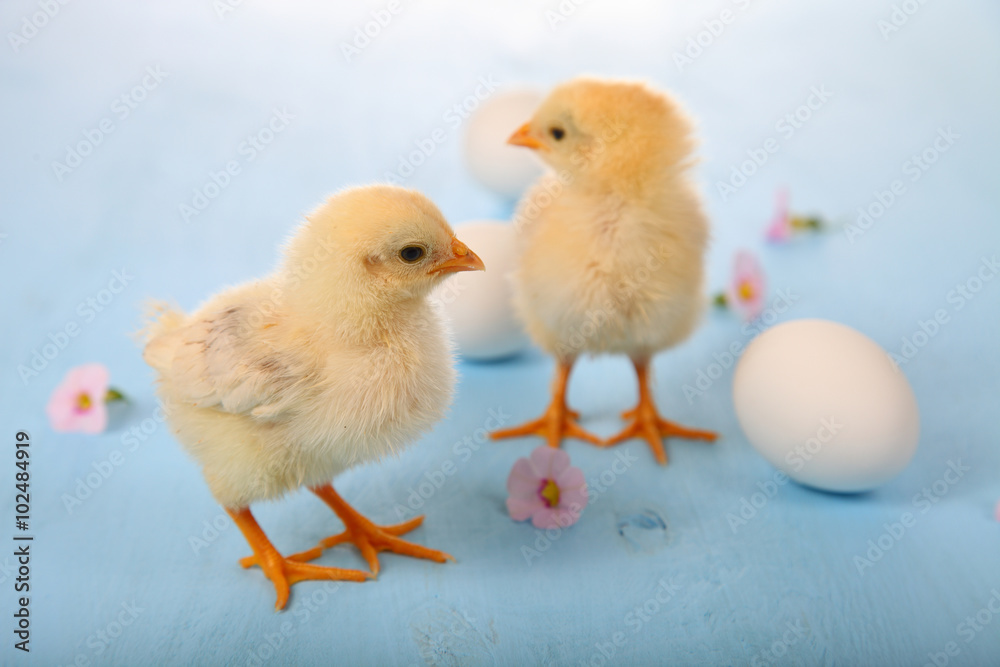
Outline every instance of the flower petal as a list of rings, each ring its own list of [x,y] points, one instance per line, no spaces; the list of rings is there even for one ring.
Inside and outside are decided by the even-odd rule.
[[[538,499],[538,490],[542,479],[537,476],[530,462],[527,458],[519,458],[512,468],[507,481],[507,490],[511,497],[526,499],[531,498]]]
[[[550,529],[560,528],[564,525],[571,525],[566,523],[560,524],[559,509],[544,507],[536,511],[532,516],[532,523],[534,527],[545,530]]]
[[[107,415],[105,400],[109,384],[109,373],[105,366],[96,362],[70,368],[59,385],[54,389],[46,406],[46,412],[53,430],[60,432],[80,431],[92,434],[103,432],[107,424]],[[89,410],[82,412],[77,410],[80,394],[86,394],[91,398],[92,406]]]
[[[544,504],[538,499],[535,500],[511,497],[506,500],[506,505],[511,518],[517,521],[522,521],[532,517],[537,512],[544,508]]]
[[[76,423],[75,430],[88,434],[97,434],[102,433],[106,428],[108,419],[106,405],[102,399],[95,402],[90,410],[79,414]]]
[[[74,387],[65,384],[59,386],[52,394],[46,406],[46,413],[53,429],[59,432],[65,432],[75,430],[75,423],[77,415],[75,407],[79,391]]]
[[[788,222],[787,218],[775,218],[767,230],[765,236],[767,241],[774,242],[783,242],[789,240],[792,234],[792,229]]]
[[[558,509],[571,512],[578,519],[588,502],[589,497],[586,485],[580,487],[572,487],[564,489],[561,494]]]
[[[540,479],[553,479],[570,465],[570,460],[568,454],[564,451],[558,448],[554,448],[547,445],[542,445],[533,450],[530,455],[530,460],[535,472]]]
[[[559,507],[551,508],[546,507],[538,511],[533,515],[532,520],[533,525],[537,528],[544,529],[560,529],[567,528],[577,522],[580,517],[581,513],[572,511],[568,509]]]
[[[755,256],[747,251],[741,250],[734,256],[733,274],[730,286],[727,291],[727,295],[735,309],[742,313],[743,317],[748,320],[753,319],[763,310],[766,288],[763,271]],[[752,297],[748,299],[741,296],[741,287],[744,283],[750,286]]]
[[[582,470],[574,466],[569,466],[557,476],[553,479],[559,487],[561,492],[574,488],[585,487],[586,483]]]
[[[572,466],[562,473],[556,482],[560,489],[560,498],[559,507],[563,509],[571,509],[578,516],[586,506],[589,498],[586,482],[582,471],[578,468]]]
[[[99,363],[89,363],[71,369],[67,374],[65,382],[72,382],[77,388],[90,394],[97,401],[103,402],[109,385],[109,373],[106,367]]]

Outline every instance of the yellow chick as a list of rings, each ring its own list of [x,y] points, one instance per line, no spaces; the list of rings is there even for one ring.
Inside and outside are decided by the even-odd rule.
[[[690,121],[672,98],[639,83],[577,78],[555,88],[533,115],[508,141],[534,150],[552,169],[525,196],[514,219],[519,231],[520,255],[515,277],[515,304],[533,340],[558,360],[552,402],[542,417],[525,425],[493,433],[495,439],[535,434],[545,437],[549,445],[557,448],[564,436],[573,436],[600,446],[614,445],[632,437],[644,437],[661,465],[668,459],[661,439],[674,436],[714,441],[715,433],[682,427],[660,417],[651,394],[649,364],[653,354],[682,342],[693,332],[703,307],[703,259],[710,230],[698,193],[688,177],[694,145]],[[604,442],[577,425],[578,414],[567,407],[565,396],[571,368],[580,353],[629,355],[636,369],[639,387],[639,404],[622,416],[631,423],[619,434]]]
[[[395,526],[378,527],[353,509],[335,491],[329,482],[345,469],[395,453],[440,419],[450,402],[456,377],[450,345],[443,324],[427,298],[432,288],[451,272],[485,269],[479,257],[459,241],[435,205],[416,191],[382,185],[343,190],[311,214],[287,243],[280,266],[268,277],[221,291],[190,315],[159,305],[145,328],[144,360],[158,372],[158,391],[170,424],[182,444],[201,466],[212,493],[239,527],[254,553],[240,562],[242,566],[259,565],[277,589],[276,610],[286,606],[290,584],[311,579],[366,580],[368,573],[308,564],[326,548],[350,540],[360,549],[374,576],[380,571],[376,553],[384,550],[444,562],[449,555],[398,538],[421,524],[423,516]],[[341,517],[346,530],[299,554],[284,558],[270,542],[249,511],[251,502],[274,499],[305,485]]]

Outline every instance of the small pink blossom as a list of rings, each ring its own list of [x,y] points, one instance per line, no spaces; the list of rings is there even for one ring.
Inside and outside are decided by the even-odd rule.
[[[995,517],[999,522],[1000,520],[1000,502],[998,502],[998,503],[995,510]]]
[[[793,232],[792,219],[788,207],[788,193],[786,189],[781,189],[776,194],[775,212],[770,225],[767,230],[766,235],[766,239],[771,242],[777,243],[781,243],[790,239]]]
[[[531,518],[534,526],[539,529],[566,528],[577,521],[588,500],[587,486],[582,471],[570,464],[569,456],[563,450],[543,445],[532,451],[529,458],[521,458],[516,461],[507,480],[508,499],[507,508],[512,518],[518,522]]]
[[[731,283],[725,295],[726,304],[741,314],[746,321],[750,321],[759,315],[763,309],[766,292],[766,287],[763,269],[754,255],[748,251],[742,250],[735,255]]]
[[[103,432],[107,425],[107,415],[106,400],[109,388],[109,373],[103,365],[98,363],[90,363],[70,369],[62,381],[53,392],[46,407],[46,411],[52,428],[59,432],[81,432],[89,434],[97,434]]]
[[[765,234],[767,241],[774,243],[783,243],[789,241],[796,232],[805,231],[821,231],[826,227],[826,223],[819,216],[811,216],[795,215],[790,212],[788,203],[789,197],[787,189],[782,188],[776,194],[775,213]]]

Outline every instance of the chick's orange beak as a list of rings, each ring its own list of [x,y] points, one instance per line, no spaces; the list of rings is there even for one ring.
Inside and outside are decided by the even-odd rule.
[[[451,243],[452,257],[436,265],[431,271],[431,273],[438,274],[442,274],[466,271],[485,271],[485,266],[481,259],[461,241],[457,237],[453,237]]]
[[[542,147],[542,143],[531,134],[530,123],[525,123],[514,133],[507,140],[508,144],[527,147],[533,149],[538,149]]]

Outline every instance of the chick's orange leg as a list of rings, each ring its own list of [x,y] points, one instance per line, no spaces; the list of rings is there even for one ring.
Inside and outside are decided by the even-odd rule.
[[[359,513],[338,495],[331,485],[327,484],[310,489],[320,498],[338,515],[345,525],[345,531],[322,540],[314,549],[292,557],[309,560],[318,556],[323,550],[345,542],[352,542],[361,552],[374,575],[378,574],[381,568],[376,553],[383,551],[389,551],[403,555],[442,562],[455,559],[449,554],[403,540],[398,537],[412,530],[423,523],[423,515],[399,524],[388,526],[378,526]]]
[[[227,512],[239,528],[256,555],[240,562],[245,567],[258,563],[274,585],[277,595],[276,610],[281,610],[286,606],[292,584],[307,580],[344,580],[361,582],[371,578],[369,574],[362,571],[318,566],[296,561],[282,556],[271,543],[250,512],[249,508],[226,508]],[[252,558],[252,564],[244,562]]]
[[[622,418],[633,421],[623,431],[604,442],[601,446],[612,446],[635,437],[642,437],[650,446],[657,461],[662,465],[667,464],[667,457],[663,442],[663,438],[678,437],[708,441],[713,441],[718,437],[714,432],[692,429],[671,422],[660,417],[656,408],[649,385],[649,361],[640,359],[634,361],[639,387],[639,403],[634,409],[624,412]]]
[[[491,438],[495,440],[533,435],[544,437],[548,445],[555,448],[559,446],[564,437],[575,437],[599,446],[602,442],[598,437],[582,429],[576,422],[580,413],[569,409],[566,403],[566,394],[569,377],[573,362],[560,360],[558,364],[556,377],[552,389],[553,398],[546,411],[540,418],[516,427],[496,431],[491,434]]]

